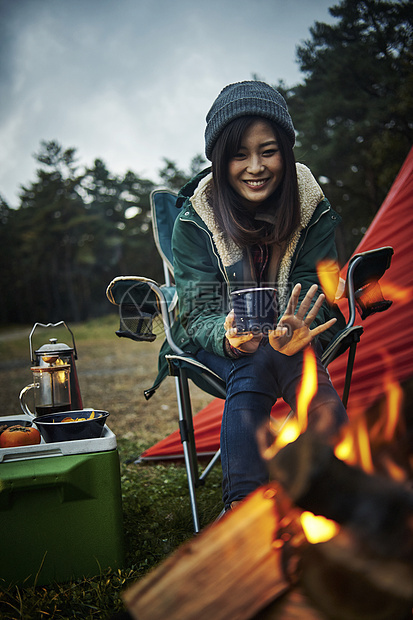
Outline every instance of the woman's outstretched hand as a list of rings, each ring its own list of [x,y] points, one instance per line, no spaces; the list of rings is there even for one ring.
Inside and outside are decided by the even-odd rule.
[[[288,356],[291,356],[305,348],[314,338],[314,337],[330,328],[337,320],[334,318],[312,329],[309,327],[316,317],[326,297],[321,293],[310,310],[311,303],[319,287],[315,284],[311,286],[301,303],[296,313],[295,312],[301,290],[301,284],[296,284],[293,290],[286,309],[275,330],[269,333],[269,343],[276,350]]]
[[[255,335],[251,332],[245,332],[238,335],[235,323],[235,315],[232,309],[225,319],[224,326],[226,330],[225,336],[232,347],[233,347],[244,353],[254,353],[258,348],[263,334]]]

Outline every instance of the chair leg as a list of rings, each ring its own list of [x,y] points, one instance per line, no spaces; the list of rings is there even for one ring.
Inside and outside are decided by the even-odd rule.
[[[220,449],[218,449],[218,450],[209,462],[199,477],[199,481],[201,484],[204,483],[206,478],[219,459],[220,459],[221,453]]]
[[[192,417],[192,412],[189,392],[188,379],[184,369],[180,369],[176,381],[176,388],[179,416],[179,424],[181,440],[183,447],[184,457],[187,475],[191,508],[195,534],[199,532],[200,528],[198,511],[195,490],[199,483],[198,467]]]
[[[342,401],[345,408],[347,408],[348,401],[351,383],[353,369],[356,351],[357,345],[358,342],[353,342],[349,348],[348,358],[345,381],[343,392]]]

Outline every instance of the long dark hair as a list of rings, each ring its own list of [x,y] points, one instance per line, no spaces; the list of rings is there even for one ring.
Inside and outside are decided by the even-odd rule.
[[[218,138],[212,153],[212,160],[213,180],[210,197],[215,216],[219,225],[234,241],[239,247],[247,247],[255,244],[274,243],[279,244],[287,240],[296,229],[300,221],[300,209],[295,159],[290,140],[283,129],[270,120],[255,116],[244,116],[234,120],[225,127]],[[272,213],[277,213],[277,220],[276,225],[256,220],[243,205],[241,199],[228,182],[229,161],[239,150],[244,133],[256,120],[262,120],[270,125],[276,137],[284,165],[283,179],[277,189],[266,201],[267,210]]]

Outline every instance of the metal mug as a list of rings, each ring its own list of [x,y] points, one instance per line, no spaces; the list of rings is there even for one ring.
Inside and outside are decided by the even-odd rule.
[[[257,287],[234,291],[231,293],[232,301],[232,306],[235,316],[235,324],[238,333],[251,332],[257,335],[261,334],[268,335],[268,332],[275,329],[278,317],[278,312],[277,289],[270,287]]]

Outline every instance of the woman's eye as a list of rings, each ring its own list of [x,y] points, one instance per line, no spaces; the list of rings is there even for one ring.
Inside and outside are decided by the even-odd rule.
[[[243,159],[245,158],[245,154],[241,152],[239,152],[235,154],[233,158],[238,160]]]
[[[263,156],[268,157],[270,157],[274,155],[278,152],[278,149],[269,149],[263,152]]]

